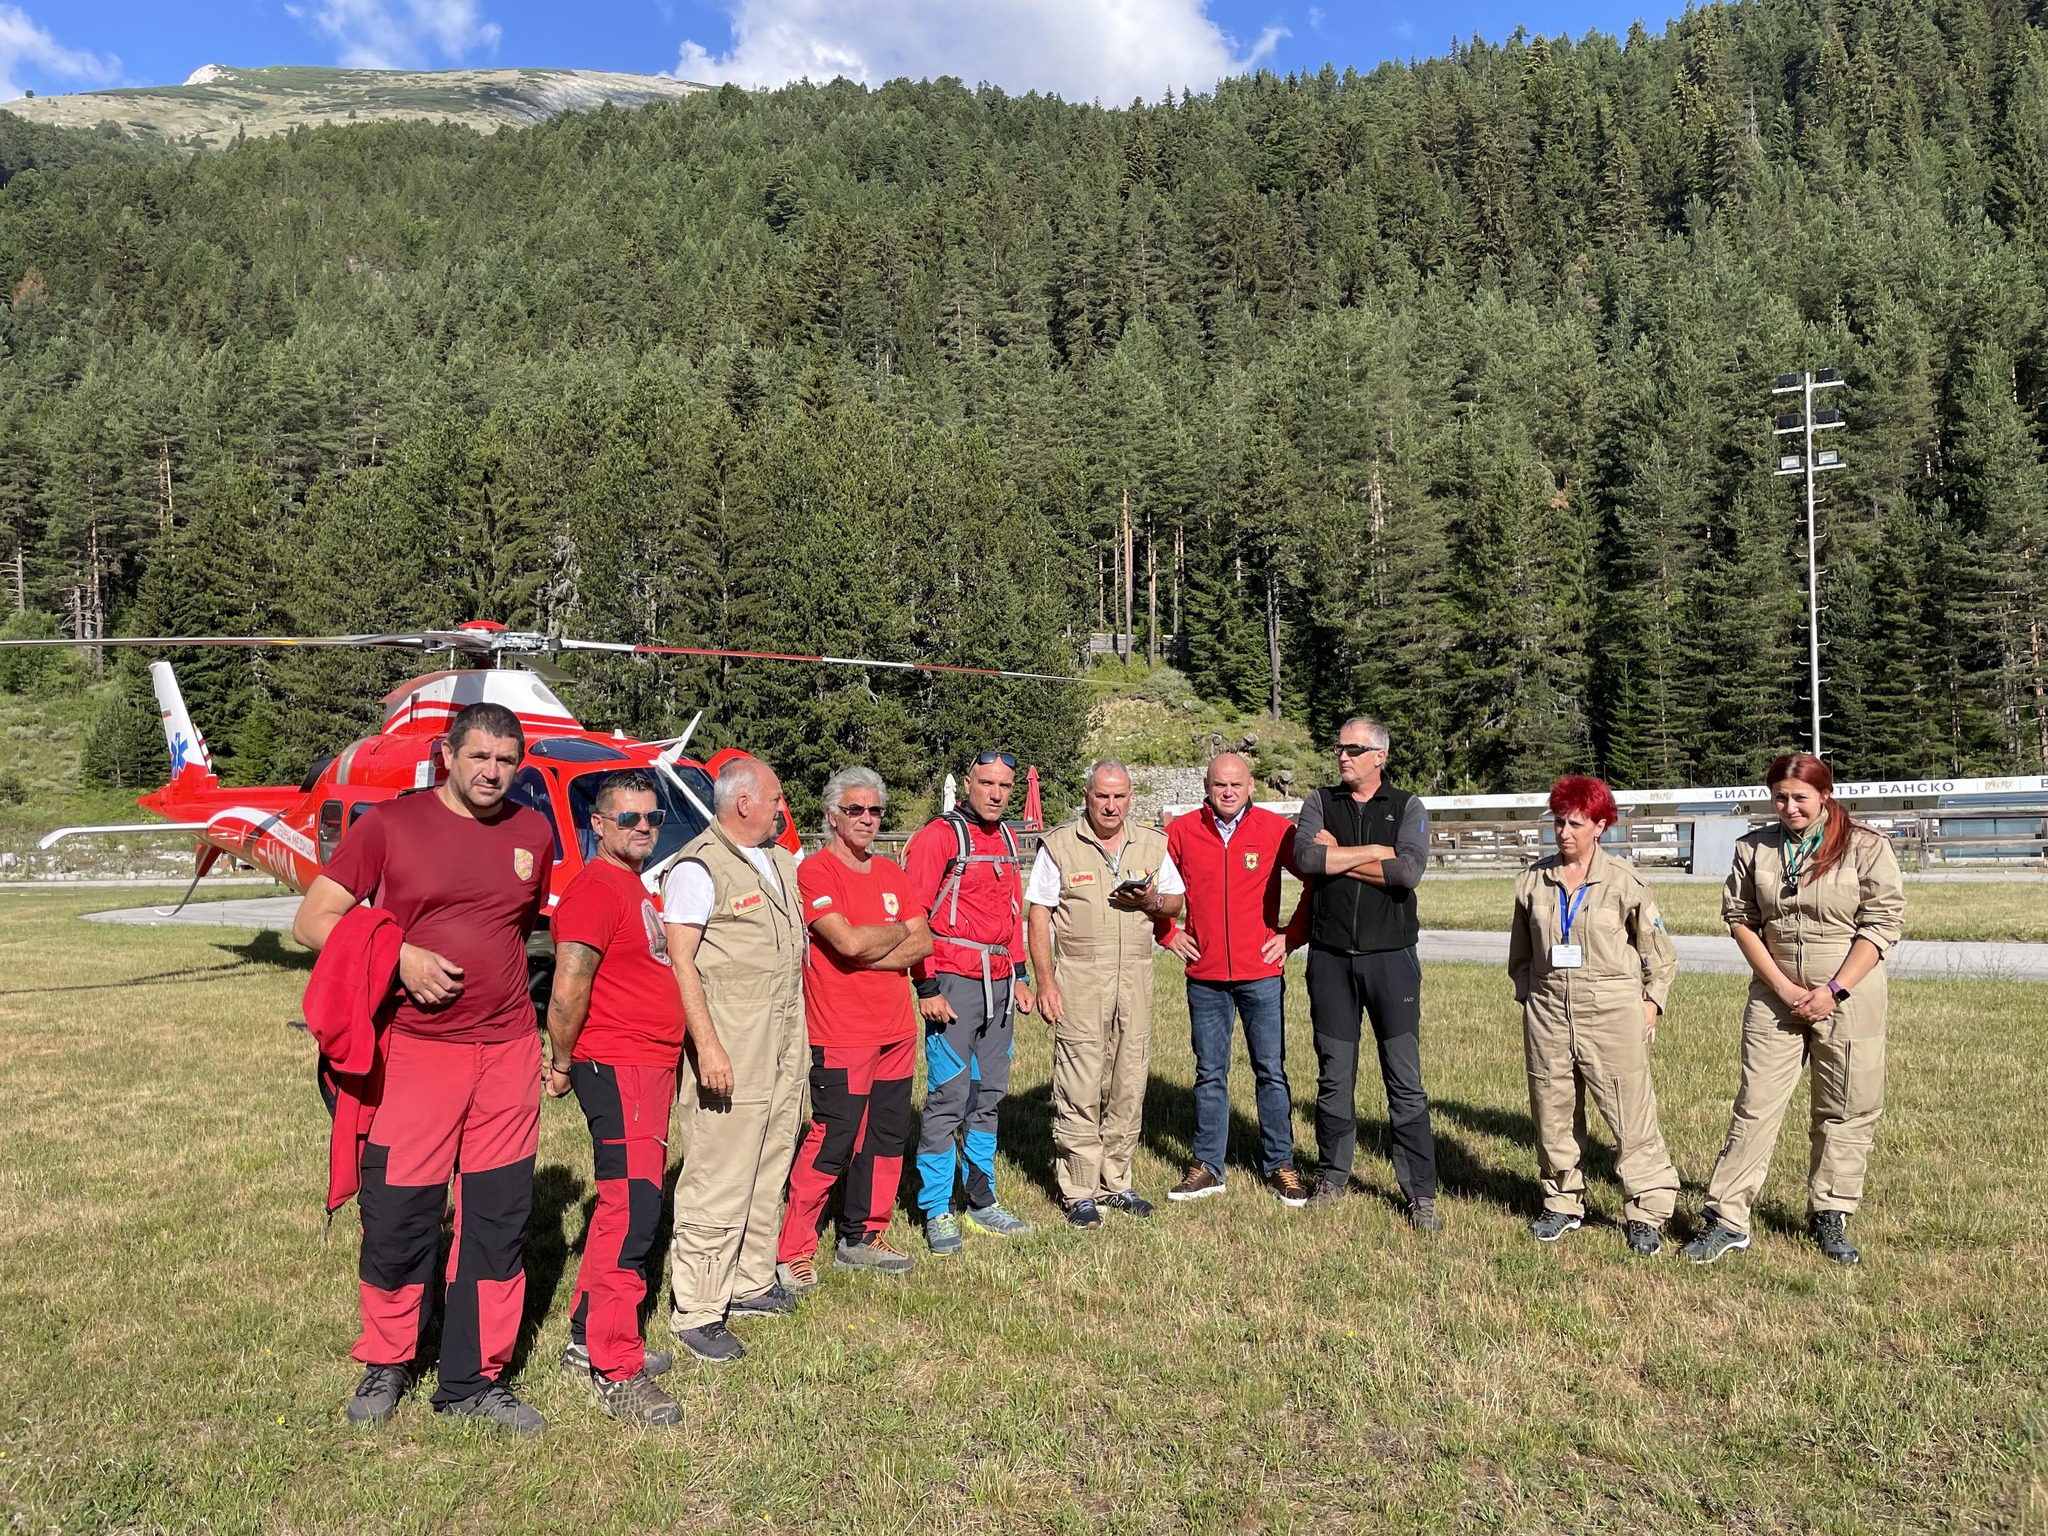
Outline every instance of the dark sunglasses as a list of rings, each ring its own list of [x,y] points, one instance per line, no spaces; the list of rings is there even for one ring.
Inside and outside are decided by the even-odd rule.
[[[1353,743],[1338,743],[1335,750],[1340,757],[1355,758],[1371,751],[1385,751],[1385,748],[1379,748]]]
[[[879,804],[870,804],[866,805],[842,803],[838,808],[839,814],[851,818],[862,818],[873,817],[879,819],[883,813],[883,807]]]
[[[1006,751],[986,751],[979,754],[974,760],[974,766],[982,766],[999,763],[1014,771],[1017,766],[1017,759],[1014,753]]]
[[[602,818],[614,821],[621,829],[630,830],[637,828],[644,820],[649,829],[659,829],[665,822],[667,813],[663,808],[647,811],[630,811],[616,814],[601,812],[596,813]]]

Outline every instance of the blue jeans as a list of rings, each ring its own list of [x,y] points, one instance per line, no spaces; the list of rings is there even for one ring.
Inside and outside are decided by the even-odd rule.
[[[1284,1064],[1284,977],[1274,977],[1238,982],[1206,982],[1189,978],[1186,983],[1196,1074],[1194,1094],[1196,1115],[1193,1156],[1220,1177],[1223,1172],[1230,1118],[1228,1083],[1234,1016],[1242,1017],[1248,1052],[1255,1073],[1262,1174],[1291,1163],[1293,1152],[1290,1092]]]

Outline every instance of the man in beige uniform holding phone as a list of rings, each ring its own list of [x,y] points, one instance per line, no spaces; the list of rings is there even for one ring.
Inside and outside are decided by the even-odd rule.
[[[795,861],[773,841],[779,807],[780,781],[766,763],[739,758],[722,769],[715,786],[715,820],[683,852],[665,887],[663,920],[686,1019],[686,1049],[680,1074],[677,1133],[683,1164],[674,1192],[671,1331],[695,1357],[724,1364],[745,1353],[724,1324],[729,1316],[793,1313],[796,1299],[775,1280],[775,1254],[781,1201],[803,1113],[809,1059],[801,989],[805,939]]]
[[[1132,784],[1123,764],[1104,760],[1090,768],[1082,815],[1044,835],[1026,889],[1029,954],[1040,985],[1037,1006],[1054,1030],[1053,1131],[1061,1196],[1071,1226],[1095,1228],[1103,1205],[1142,1219],[1153,1207],[1132,1189],[1131,1167],[1139,1137],[1149,1061],[1154,935],[1181,909],[1184,886],[1166,850],[1164,833],[1128,822]]]

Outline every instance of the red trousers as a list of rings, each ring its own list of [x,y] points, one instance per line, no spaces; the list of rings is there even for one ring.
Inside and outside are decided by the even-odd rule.
[[[594,1371],[610,1380],[626,1380],[643,1368],[645,1352],[639,1311],[650,1289],[648,1266],[660,1217],[671,1111],[676,1095],[677,1069],[572,1062],[571,1082],[591,1131],[597,1197],[576,1281],[571,1314],[572,1340],[587,1346]]]
[[[437,1405],[465,1400],[496,1381],[512,1356],[524,1309],[523,1238],[530,1209],[538,1140],[540,1047],[537,1032],[496,1044],[458,1044],[395,1032],[389,1039],[382,1098],[373,1115],[362,1162],[360,1280],[361,1333],[352,1354],[364,1364],[404,1364],[415,1360],[433,1311],[432,1281],[450,1179],[455,1179],[454,1237],[447,1263]]]
[[[848,1178],[838,1228],[841,1240],[849,1242],[886,1231],[892,1216],[908,1141],[915,1040],[909,1039],[880,1046],[812,1046],[809,1082],[813,1113],[791,1169],[785,1218],[778,1241],[777,1260],[782,1263],[814,1254],[829,1193],[842,1174]]]

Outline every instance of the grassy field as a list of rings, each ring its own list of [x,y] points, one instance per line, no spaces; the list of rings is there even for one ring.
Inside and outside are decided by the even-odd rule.
[[[93,893],[0,896],[0,1087],[0,1488],[14,1531],[1122,1531],[1583,1530],[2041,1530],[2048,1521],[2048,1285],[2040,1107],[2048,1098],[2048,989],[1998,983],[1896,985],[1890,1103],[1859,1238],[1864,1268],[1834,1271],[1799,1237],[1801,1148],[1782,1146],[1753,1251],[1710,1270],[1624,1260],[1607,1154],[1596,1146],[1595,1222],[1554,1250],[1524,1235],[1535,1201],[1516,1014],[1494,970],[1439,966],[1427,978],[1426,1060],[1437,1113],[1450,1230],[1432,1241],[1408,1232],[1392,1204],[1377,1089],[1367,1090],[1359,1198],[1331,1214],[1283,1211],[1234,1166],[1229,1196],[1081,1235],[1060,1227],[1048,1194],[1047,1039],[1026,1027],[1004,1130],[1006,1197],[1044,1229],[1009,1247],[985,1240],[896,1284],[834,1272],[797,1320],[741,1324],[752,1355],[725,1374],[679,1366],[683,1429],[627,1432],[553,1374],[590,1191],[589,1146],[573,1108],[548,1107],[530,1246],[532,1329],[517,1381],[552,1421],[538,1444],[515,1444],[434,1418],[416,1397],[382,1433],[345,1428],[355,1291],[351,1213],[322,1238],[325,1126],[296,1014],[306,960],[268,935],[83,926]],[[1735,1084],[1735,981],[1681,976],[1659,1054],[1659,1089],[1691,1227]],[[1161,962],[1155,1071],[1138,1185],[1160,1197],[1187,1153],[1192,1073],[1176,976]],[[1291,1053],[1304,1157],[1314,1069],[1299,1025]],[[1248,1072],[1238,1072],[1233,1158],[1253,1146]]]
[[[2048,884],[2009,881],[1987,883],[1923,880],[1907,877],[1906,937],[1931,940],[1999,940],[2048,942]],[[1417,892],[1424,926],[1459,929],[1506,930],[1512,909],[1514,880],[1507,878],[1425,878]],[[1674,933],[1722,935],[1727,931],[1720,918],[1721,885],[1703,882],[1658,880],[1649,879],[1668,929]]]

